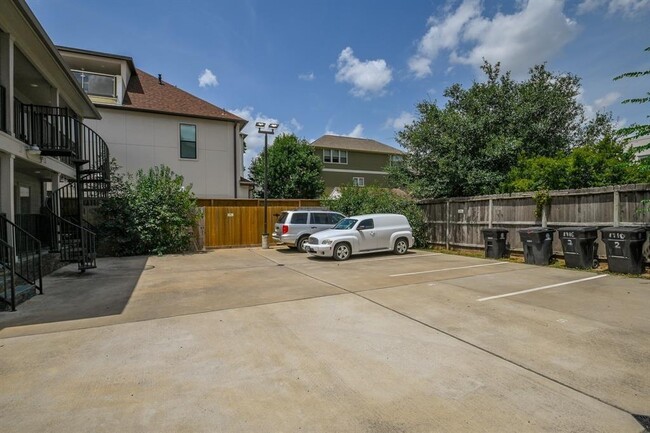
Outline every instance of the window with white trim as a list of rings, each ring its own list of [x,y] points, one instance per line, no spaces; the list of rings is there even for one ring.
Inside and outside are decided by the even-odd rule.
[[[403,162],[403,156],[401,155],[390,155],[390,164],[391,166],[398,165]]]
[[[347,151],[343,150],[333,149],[323,149],[323,162],[327,163],[338,164],[348,164],[348,156]]]
[[[366,186],[365,185],[365,181],[364,177],[353,177],[353,186],[362,187]]]
[[[196,129],[196,125],[186,124],[180,124],[180,157],[184,159],[197,159],[197,150]]]

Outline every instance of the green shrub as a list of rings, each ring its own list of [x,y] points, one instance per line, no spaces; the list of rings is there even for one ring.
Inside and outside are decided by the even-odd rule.
[[[139,170],[134,177],[129,176],[125,178],[116,172],[117,167],[113,160],[112,190],[108,199],[103,202],[100,211],[103,220],[99,225],[100,240],[104,245],[104,250],[107,254],[119,256],[131,255],[180,253],[188,249],[192,239],[192,228],[196,223],[200,215],[191,186],[183,186],[183,177],[173,173],[169,167],[161,166],[152,168],[147,171]]]
[[[413,230],[413,234],[416,242],[416,246],[426,246],[426,230],[424,214],[413,199],[407,197],[399,196],[390,190],[372,186],[366,187],[343,186],[341,189],[341,196],[337,199],[326,199],[322,200],[323,205],[348,216],[375,213],[390,213],[401,214],[406,216]]]

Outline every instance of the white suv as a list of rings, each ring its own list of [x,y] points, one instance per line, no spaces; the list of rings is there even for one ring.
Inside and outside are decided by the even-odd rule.
[[[310,255],[321,257],[331,257],[340,261],[349,259],[350,255],[386,251],[392,251],[396,254],[405,254],[414,244],[414,239],[412,235],[412,229],[404,215],[394,214],[372,214],[366,215],[353,216],[341,220],[334,228],[316,233],[310,236],[305,248]]]
[[[340,213],[321,209],[300,208],[292,211],[285,211],[281,212],[275,224],[274,231],[271,236],[277,244],[284,244],[292,248],[296,248],[301,252],[305,252],[305,246],[310,235],[314,233],[334,227],[345,216]]]

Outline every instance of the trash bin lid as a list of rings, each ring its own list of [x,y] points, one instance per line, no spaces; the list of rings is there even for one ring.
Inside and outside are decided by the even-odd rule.
[[[481,229],[481,232],[492,232],[501,233],[508,232],[508,229],[502,228],[485,228]]]
[[[599,230],[599,227],[595,226],[581,226],[577,227],[576,226],[572,227],[562,227],[557,229],[558,232],[565,231],[570,231],[580,233],[590,232],[594,232]]]
[[[640,233],[648,231],[648,227],[628,226],[624,226],[620,227],[606,227],[601,229],[601,232],[606,233],[617,232],[622,233],[626,233],[630,234],[635,233]]]
[[[519,233],[549,233],[557,231],[555,229],[546,227],[547,228],[541,227],[536,226],[534,227],[530,227],[518,230]]]

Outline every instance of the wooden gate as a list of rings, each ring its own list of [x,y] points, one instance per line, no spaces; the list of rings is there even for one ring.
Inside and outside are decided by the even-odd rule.
[[[238,247],[247,246],[261,246],[261,237],[263,232],[264,212],[263,200],[253,199],[212,199],[210,200],[198,200],[198,204],[204,208],[205,228],[204,240],[206,248]],[[300,207],[315,207],[320,206],[320,200],[268,200],[268,224],[269,242],[273,243],[271,235],[278,214],[286,210],[290,210]]]

